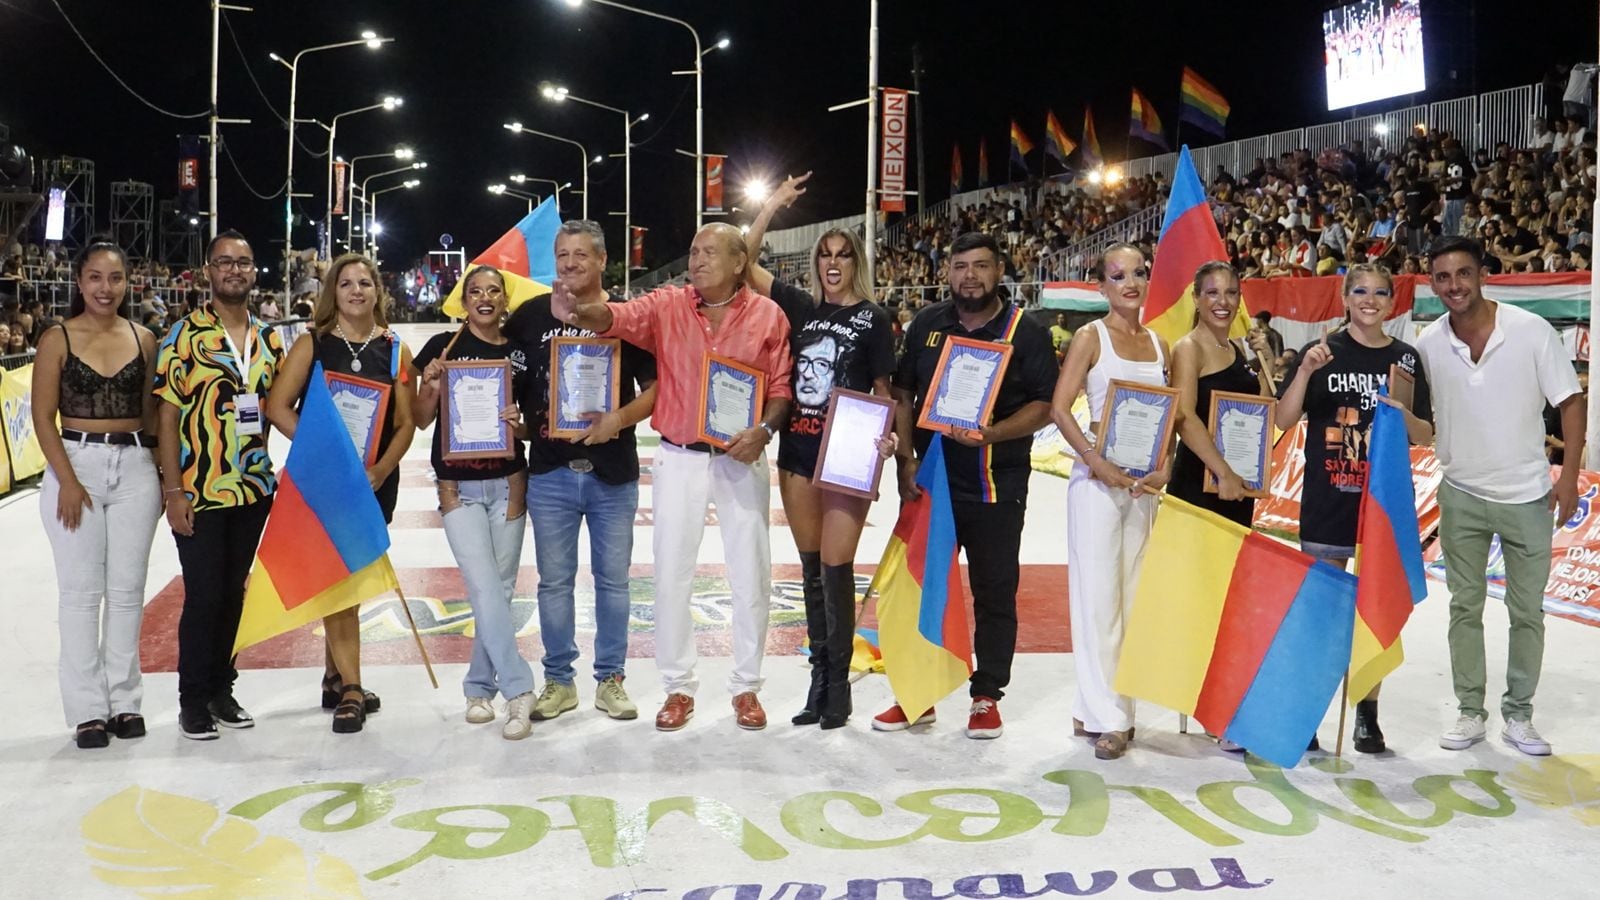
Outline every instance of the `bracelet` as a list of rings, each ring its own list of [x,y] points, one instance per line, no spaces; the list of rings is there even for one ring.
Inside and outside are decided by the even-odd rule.
[[[167,489],[163,491],[163,494],[180,493],[185,493],[184,488],[177,488]]]

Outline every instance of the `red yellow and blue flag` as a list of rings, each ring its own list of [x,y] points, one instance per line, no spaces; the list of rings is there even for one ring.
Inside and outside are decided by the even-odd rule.
[[[922,491],[918,499],[904,505],[869,589],[877,592],[878,640],[883,666],[897,702],[912,722],[969,679],[972,671],[972,646],[961,579],[952,504],[940,436],[935,436],[918,470],[917,483]]]
[[[489,265],[506,274],[509,307],[514,309],[527,300],[550,292],[555,276],[554,239],[562,221],[552,196],[541,203],[487,249],[474,258],[441,305],[444,314],[452,318],[465,318],[466,313],[460,297],[463,287],[474,266]]]
[[[1082,159],[1086,167],[1091,168],[1101,165],[1104,160],[1098,140],[1093,119],[1092,108],[1087,103],[1085,107],[1084,124],[1082,140]]]
[[[978,153],[977,172],[978,186],[981,187],[989,184],[989,176],[988,159],[986,147],[986,138],[980,138]]]
[[[1027,167],[1025,156],[1032,151],[1034,146],[1014,118],[1010,123],[1010,158],[1012,163],[1026,171]]]
[[[1170,496],[1165,497],[1149,541],[1114,683],[1117,691],[1191,715],[1211,731],[1284,768],[1298,763],[1345,675],[1356,606],[1356,577],[1238,524]]]
[[[1132,91],[1130,118],[1130,136],[1155,144],[1166,150],[1169,146],[1165,138],[1163,125],[1153,104],[1136,87]]]
[[[1353,703],[1365,698],[1378,683],[1404,661],[1400,633],[1416,604],[1422,602],[1427,593],[1404,413],[1380,402],[1376,409],[1369,437],[1367,482],[1361,500],[1356,549],[1358,581],[1355,622],[1349,672],[1349,700]]]
[[[958,143],[953,148],[950,174],[951,186],[951,194],[953,195],[961,192],[964,176],[962,158]]]
[[[1203,186],[1194,167],[1188,147],[1184,146],[1180,151],[1152,268],[1142,322],[1171,344],[1193,329],[1195,312],[1193,278],[1199,267],[1207,262],[1228,259],[1227,253],[1208,204]],[[1229,334],[1237,339],[1247,334],[1249,319],[1242,301]]]
[[[1077,148],[1077,144],[1068,137],[1064,129],[1052,110],[1048,110],[1046,124],[1047,144],[1045,145],[1046,153],[1063,166],[1067,166],[1067,159]]]
[[[1185,67],[1182,74],[1180,94],[1180,122],[1187,122],[1217,137],[1225,135],[1225,123],[1232,108],[1219,91],[1190,68]]]
[[[251,572],[233,653],[400,587],[387,555],[390,539],[384,519],[351,436],[334,405],[321,365],[314,365],[297,428]]]

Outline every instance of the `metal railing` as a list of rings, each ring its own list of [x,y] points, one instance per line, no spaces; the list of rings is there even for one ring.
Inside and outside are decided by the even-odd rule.
[[[33,362],[35,357],[33,351],[18,354],[0,355],[0,370],[13,370],[21,368]]]
[[[1146,234],[1159,230],[1163,208],[1159,205],[1152,205],[1062,249],[1043,255],[1039,261],[1037,276],[1042,281],[1087,280],[1104,246],[1117,241],[1134,241]]]

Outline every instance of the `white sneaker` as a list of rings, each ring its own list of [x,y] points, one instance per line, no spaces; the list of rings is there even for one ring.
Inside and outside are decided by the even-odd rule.
[[[491,699],[479,697],[468,697],[465,719],[469,724],[483,724],[493,721],[497,715]]]
[[[1535,729],[1531,721],[1507,720],[1501,736],[1503,742],[1515,747],[1525,754],[1536,756],[1549,756],[1552,752],[1551,745]]]
[[[1485,739],[1486,735],[1485,719],[1481,717],[1461,715],[1454,726],[1442,735],[1439,743],[1442,748],[1450,750],[1464,750]]]
[[[527,692],[510,700],[507,705],[507,719],[502,731],[503,737],[508,740],[520,740],[527,737],[531,732],[531,721],[530,717],[535,698],[532,692]]]

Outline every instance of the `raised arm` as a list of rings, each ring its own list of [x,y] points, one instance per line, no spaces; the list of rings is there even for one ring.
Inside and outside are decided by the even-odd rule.
[[[812,176],[809,170],[804,175],[788,177],[769,197],[744,237],[749,263],[746,284],[761,295],[770,296],[774,275],[759,264],[760,251],[766,231],[778,210],[791,206],[807,190],[801,186]]]

